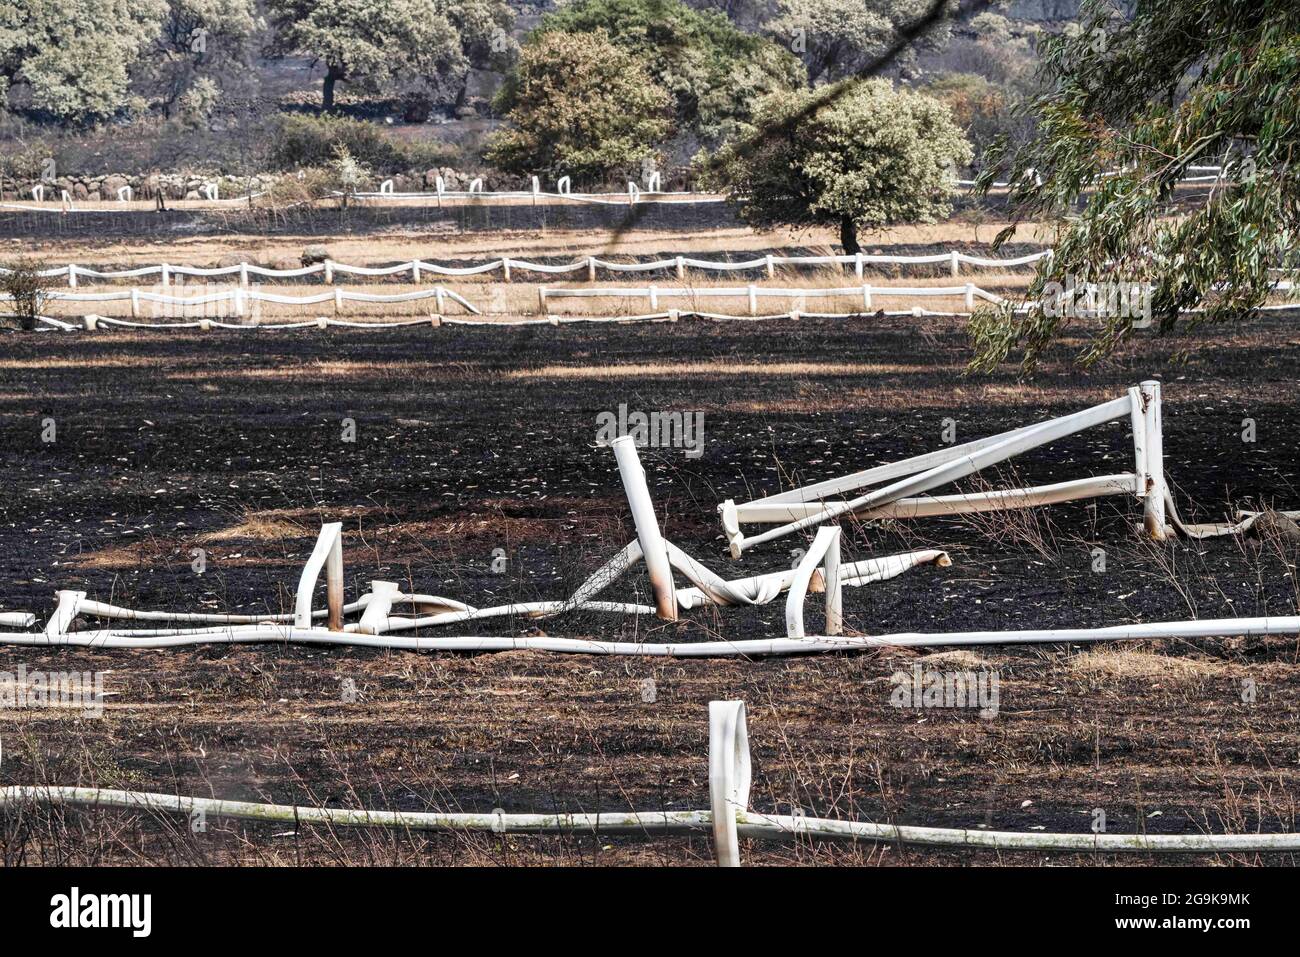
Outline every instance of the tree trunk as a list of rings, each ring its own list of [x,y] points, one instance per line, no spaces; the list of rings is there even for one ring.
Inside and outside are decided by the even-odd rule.
[[[323,90],[322,107],[324,112],[330,112],[334,109],[335,95],[335,86],[336,82],[339,78],[333,67],[329,67],[323,81]]]
[[[853,256],[860,252],[861,248],[857,240],[857,228],[851,216],[842,216],[840,223],[840,239],[845,255]]]

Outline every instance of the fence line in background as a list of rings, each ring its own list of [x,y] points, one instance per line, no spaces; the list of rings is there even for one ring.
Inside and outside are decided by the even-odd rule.
[[[447,300],[454,301],[473,314],[481,314],[480,310],[459,294],[440,286],[427,289],[392,294],[370,293],[336,288],[329,292],[300,296],[291,296],[265,292],[255,289],[240,288],[188,297],[156,293],[133,288],[106,292],[86,293],[51,292],[47,297],[50,302],[99,302],[130,301],[132,317],[139,318],[141,305],[145,303],[180,307],[182,317],[187,308],[230,303],[232,315],[241,316],[246,315],[248,303],[266,302],[284,305],[305,305],[332,302],[337,312],[345,302],[386,303],[401,303],[435,299],[439,315],[443,312]],[[11,294],[0,294],[0,302],[13,302]]]
[[[550,300],[558,298],[647,298],[651,309],[657,309],[661,298],[747,298],[750,316],[758,316],[758,300],[762,298],[788,298],[801,299],[846,296],[860,297],[864,311],[873,311],[873,296],[924,298],[940,298],[963,297],[966,310],[974,310],[976,298],[999,305],[1007,300],[970,282],[962,286],[944,287],[900,287],[864,285],[848,287],[775,288],[750,285],[742,287],[605,287],[574,289],[557,289],[538,286],[538,311],[545,314]]]
[[[1010,258],[979,257],[954,250],[941,253],[920,255],[869,254],[816,256],[766,256],[734,262],[680,256],[643,262],[621,263],[590,256],[567,264],[549,264],[505,257],[467,266],[448,266],[417,259],[391,265],[371,267],[347,264],[330,260],[295,268],[279,269],[246,262],[228,266],[206,267],[164,264],[116,270],[98,270],[74,264],[39,270],[37,275],[48,278],[65,277],[70,287],[76,287],[79,279],[114,279],[159,276],[163,286],[183,277],[211,277],[238,276],[241,285],[248,285],[250,277],[293,278],[322,275],[326,283],[333,283],[335,275],[390,276],[409,273],[417,283],[423,274],[443,276],[465,276],[499,272],[509,282],[515,272],[562,274],[585,271],[589,280],[594,282],[598,269],[613,273],[628,273],[673,270],[680,279],[685,277],[688,269],[717,272],[762,270],[772,279],[778,266],[850,265],[860,279],[866,265],[909,265],[948,264],[950,275],[958,276],[962,265],[986,268],[1008,268],[1033,264],[1053,254],[1048,250]],[[0,266],[0,275],[12,271]]]

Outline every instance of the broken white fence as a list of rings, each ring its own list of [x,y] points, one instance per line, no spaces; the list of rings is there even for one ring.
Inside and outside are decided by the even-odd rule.
[[[420,651],[481,652],[528,649],[564,653],[682,657],[753,656],[856,651],[895,646],[919,647],[1035,643],[1083,643],[1100,641],[1300,634],[1300,615],[1149,623],[1096,628],[842,636],[842,589],[889,579],[924,564],[950,565],[946,552],[924,550],[842,564],[838,528],[822,528],[796,567],[726,581],[662,536],[632,437],[623,436],[611,442],[638,536],[564,599],[478,608],[441,596],[403,593],[397,582],[373,581],[369,593],[345,605],[340,524],[326,524],[300,577],[292,614],[238,615],[133,610],[91,600],[84,591],[58,591],[58,603],[43,632],[0,632],[0,644],[36,646],[67,645],[113,648],[162,648],[211,643],[275,643],[349,645]],[[547,617],[578,610],[637,615],[654,614],[666,621],[676,620],[680,611],[704,606],[765,605],[786,592],[786,638],[672,643],[597,640],[544,636],[430,637],[398,633],[506,616]],[[638,563],[645,565],[654,605],[600,600],[596,597]],[[79,616],[207,627],[77,630],[73,625]],[[825,594],[825,634],[807,635],[803,604],[809,591]],[[321,571],[327,574],[325,609],[315,609],[314,600]],[[692,586],[678,588],[672,572],[680,572]],[[343,618],[360,613],[359,621],[344,624]]]
[[[664,287],[650,286],[641,288],[605,287],[575,289],[538,287],[538,308],[540,313],[547,313],[549,301],[561,298],[646,298],[651,309],[658,309],[660,299],[747,298],[750,316],[758,315],[758,301],[765,298],[777,298],[803,300],[819,298],[852,297],[860,298],[863,310],[874,311],[873,296],[911,298],[944,298],[963,297],[967,310],[974,310],[976,299],[1000,304],[1006,300],[971,283],[962,286],[942,287],[905,287],[864,285],[847,287],[770,288],[751,284],[743,287]]]
[[[79,279],[102,280],[159,276],[163,285],[189,277],[236,277],[246,287],[252,276],[267,279],[288,279],[322,275],[325,283],[333,283],[335,275],[381,277],[410,274],[413,282],[420,282],[423,275],[466,276],[500,272],[508,282],[515,273],[564,274],[585,271],[590,282],[595,280],[598,271],[617,273],[672,271],[681,279],[691,270],[707,272],[739,272],[760,270],[773,279],[777,267],[851,265],[859,279],[868,265],[947,265],[951,276],[960,276],[961,265],[998,269],[1030,265],[1051,256],[1050,250],[1012,258],[986,258],[953,251],[923,255],[864,254],[831,256],[769,256],[737,261],[709,260],[683,256],[639,262],[616,262],[592,256],[564,264],[551,264],[507,257],[464,266],[449,266],[417,259],[384,266],[353,265],[328,259],[305,266],[280,269],[246,262],[227,266],[201,267],[165,263],[117,270],[99,270],[75,264],[37,270],[39,277],[67,279],[69,287],[77,287]],[[0,275],[11,271],[0,266]]]
[[[1047,833],[916,826],[761,812],[750,807],[753,771],[747,715],[744,701],[710,701],[708,711],[708,756],[709,808],[696,810],[618,811],[559,813],[400,811],[260,803],[129,790],[51,785],[0,787],[0,811],[17,811],[29,806],[72,807],[99,810],[112,809],[284,824],[374,828],[451,833],[635,836],[711,834],[718,866],[741,867],[741,840],[876,842],[926,847],[1086,853],[1191,853],[1198,854],[1293,853],[1300,850],[1300,833],[1177,834]]]
[[[1160,382],[1146,380],[1122,397],[1082,411],[914,457],[739,504],[730,499],[717,506],[733,557],[739,557],[748,548],[848,516],[859,520],[902,519],[1026,508],[1113,495],[1131,495],[1143,502],[1146,533],[1158,541],[1168,537],[1170,525],[1189,536],[1198,538],[1243,532],[1255,521],[1258,513],[1242,512],[1235,523],[1190,525],[1181,521],[1164,476]],[[923,494],[1058,439],[1118,419],[1128,420],[1133,431],[1134,469],[1128,472],[1079,479],[1033,487],[935,496]],[[746,523],[778,526],[750,536],[741,531]],[[850,498],[849,493],[883,485]]]
[[[611,442],[633,516],[637,537],[563,600],[536,601],[481,608],[441,596],[403,593],[397,583],[372,580],[370,593],[345,605],[340,524],[326,524],[298,581],[293,614],[237,615],[132,610],[89,599],[84,591],[58,591],[58,605],[42,632],[0,632],[0,644],[156,648],[196,644],[270,642],[348,644],[415,650],[505,650],[521,647],[620,654],[668,654],[699,655],[837,650],[845,646],[832,638],[823,646],[805,636],[802,609],[808,591],[827,593],[827,636],[839,634],[842,590],[892,578],[922,564],[950,564],[944,551],[926,550],[840,564],[838,536],[813,549],[796,568],[726,581],[661,535],[633,438],[623,436]],[[676,620],[679,610],[711,605],[764,605],[788,590],[787,631],[793,642],[718,642],[680,645],[592,642],[574,639],[523,639],[507,637],[429,638],[395,633],[506,616],[547,617],[578,610],[638,615],[655,614],[665,620]],[[597,600],[597,596],[639,562],[645,563],[655,605]],[[75,630],[72,623],[80,616],[210,627]],[[325,610],[312,606],[322,570],[327,574]],[[692,584],[679,589],[672,579],[674,569]],[[343,617],[360,613],[360,621],[344,624]],[[410,615],[394,614],[394,608],[410,609]]]

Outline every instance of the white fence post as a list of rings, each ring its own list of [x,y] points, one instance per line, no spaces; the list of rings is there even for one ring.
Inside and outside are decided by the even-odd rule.
[[[1146,494],[1144,509],[1144,522],[1146,530],[1152,539],[1162,541],[1168,538],[1165,507],[1166,487],[1163,465],[1162,430],[1162,398],[1160,381],[1148,380],[1139,384],[1143,400],[1143,420],[1145,436]]]
[[[786,608],[787,637],[802,638],[806,636],[804,620],[804,602],[812,581],[812,576],[818,564],[822,562],[826,604],[826,635],[839,635],[842,631],[842,583],[840,573],[840,527],[828,525],[819,528],[814,541],[796,567],[787,595]]]
[[[321,569],[325,568],[327,579],[327,628],[331,631],[343,631],[343,596],[342,523],[328,523],[323,526],[313,551],[301,574],[295,598],[294,627],[308,629],[312,627],[312,602],[315,588]]]
[[[680,255],[676,257],[676,275],[679,280],[685,279],[686,274],[684,256]]]
[[[634,523],[653,592],[658,617],[667,621],[676,621],[678,616],[677,598],[669,558],[649,493],[644,470],[640,462],[633,437],[625,435],[613,439],[611,443],[627,498],[633,515]]]
[[[71,288],[76,288],[77,284],[77,266],[74,264],[70,264],[67,268],[68,274],[68,286]]]
[[[539,285],[538,291],[539,315],[547,315],[547,291],[545,286]]]
[[[872,309],[872,288],[870,284],[864,284],[862,287],[862,295],[863,307],[866,311]]]
[[[952,277],[958,277],[960,272],[960,266],[959,253],[955,250],[950,253],[950,272]]]
[[[744,701],[714,701],[709,703],[709,785],[715,850],[718,866],[741,867],[738,840],[737,817],[748,810],[752,772]]]
[[[757,290],[755,285],[751,284],[747,286],[749,313],[752,316],[757,315]]]
[[[965,308],[968,310],[974,310],[974,294],[975,284],[969,282],[965,284]]]

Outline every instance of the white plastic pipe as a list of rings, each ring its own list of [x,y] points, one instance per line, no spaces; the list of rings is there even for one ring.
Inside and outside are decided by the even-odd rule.
[[[1145,441],[1144,456],[1146,471],[1146,495],[1144,509],[1144,524],[1147,532],[1153,540],[1162,541],[1169,537],[1165,519],[1165,503],[1167,492],[1163,466],[1162,411],[1161,384],[1153,379],[1140,383],[1143,405],[1144,437]]]
[[[737,867],[741,865],[737,828],[737,816],[748,809],[751,780],[751,764],[744,701],[714,701],[709,703],[709,789],[715,850],[718,866]]]
[[[788,638],[802,638],[806,635],[803,615],[805,598],[809,589],[813,572],[819,562],[824,562],[824,587],[826,598],[826,634],[834,636],[842,632],[842,586],[840,578],[840,545],[841,529],[837,526],[825,526],[818,529],[815,539],[796,566],[787,597],[785,612]]]
[[[625,493],[629,503],[655,601],[658,617],[667,621],[677,621],[677,604],[670,563],[649,493],[644,470],[640,462],[634,439],[630,436],[619,436],[611,441]]]
[[[337,522],[323,525],[312,553],[303,569],[296,592],[294,624],[297,629],[310,629],[313,615],[312,605],[316,583],[324,566],[327,578],[327,627],[330,632],[341,632],[343,628],[343,593],[342,524]]]
[[[751,537],[743,537],[731,543],[733,552],[810,528],[848,513],[862,512],[959,479],[1028,450],[1129,413],[1129,398],[1125,397],[1066,416],[1046,421],[1018,434],[1011,435],[994,444],[944,463],[875,491],[848,501],[828,504],[818,513]]]

